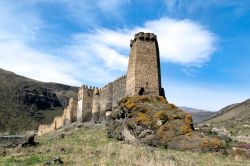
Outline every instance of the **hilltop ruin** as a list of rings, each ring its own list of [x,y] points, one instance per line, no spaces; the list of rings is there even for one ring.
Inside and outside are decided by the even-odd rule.
[[[55,130],[68,123],[76,121],[78,122],[93,121],[97,123],[103,120],[108,112],[109,112],[116,106],[118,101],[124,97],[129,97],[137,95],[142,96],[142,95],[149,96],[161,96],[165,97],[165,92],[161,85],[160,60],[158,43],[156,34],[140,32],[134,35],[134,39],[130,41],[130,45],[131,49],[130,51],[128,67],[127,74],[118,78],[112,82],[109,83],[102,88],[98,88],[90,86],[84,85],[79,88],[78,95],[78,99],[72,98],[70,102],[70,106],[64,111],[64,115],[61,117],[56,117],[54,121],[51,125],[40,125],[38,133],[41,134],[47,131]]]

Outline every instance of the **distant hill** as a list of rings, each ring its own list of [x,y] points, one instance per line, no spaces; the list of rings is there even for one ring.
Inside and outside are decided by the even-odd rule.
[[[0,68],[0,132],[14,132],[28,130],[33,130],[37,128],[40,123],[48,123],[52,122],[53,118],[58,115],[62,114],[63,109],[68,103],[68,99],[73,96],[77,96],[78,87],[74,87],[66,85],[54,83],[47,83],[38,81],[21,76],[9,71],[4,70]]]
[[[192,114],[193,121],[194,123],[198,123],[203,121],[206,120],[212,116],[215,112],[204,110],[194,108],[182,107],[178,107],[182,110],[191,114]]]
[[[246,135],[250,134],[250,99],[247,100],[241,103],[238,103],[227,106],[222,109],[214,114],[214,115],[207,120],[202,123],[208,123],[213,124],[218,126],[222,126],[228,129],[235,131],[241,135]]]

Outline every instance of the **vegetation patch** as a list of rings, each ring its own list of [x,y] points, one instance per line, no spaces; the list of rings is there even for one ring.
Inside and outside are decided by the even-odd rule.
[[[63,162],[63,165],[71,166],[80,165],[88,166],[99,165],[142,165],[155,166],[159,165],[164,166],[172,165],[185,166],[193,165],[197,166],[204,165],[248,165],[249,161],[243,158],[236,160],[232,157],[223,155],[216,153],[203,153],[187,151],[179,151],[167,149],[160,147],[153,147],[129,144],[113,139],[107,138],[105,134],[105,127],[101,125],[92,125],[91,127],[75,128],[73,126],[71,130],[64,131],[60,130],[53,133],[47,134],[36,138],[36,142],[40,144],[35,148],[25,148],[5,149],[6,155],[0,155],[0,165],[11,165],[45,165],[56,158],[60,158]],[[64,134],[64,138],[59,137]],[[169,159],[174,158],[174,161]],[[182,143],[180,140],[179,144]]]

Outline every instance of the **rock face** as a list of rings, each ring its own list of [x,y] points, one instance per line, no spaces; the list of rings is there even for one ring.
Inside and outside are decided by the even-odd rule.
[[[60,107],[62,106],[59,101],[55,93],[53,93],[50,89],[39,87],[35,89],[36,88],[31,88],[27,86],[25,86],[17,90],[16,95],[17,101],[18,99],[19,104],[28,106],[32,106],[36,108],[37,109],[48,109],[56,107]]]
[[[163,146],[168,148],[181,150],[208,151],[217,151],[223,148],[223,142],[218,138],[210,138],[202,135],[194,131],[193,125],[192,118],[191,114],[185,112],[179,109],[175,105],[167,103],[167,100],[162,97],[133,96],[124,98],[119,102],[119,106],[112,111],[107,118],[107,136],[120,140],[124,140],[133,143],[137,143],[144,144],[152,146]]]
[[[61,84],[53,83],[48,83],[42,82],[27,78],[5,70],[1,69],[0,70],[0,132],[8,132],[11,134],[16,134],[20,132],[34,130],[38,128],[39,124],[47,124],[53,121],[54,117],[59,116],[63,113],[63,109],[68,105],[68,101],[71,96],[76,97],[77,95],[78,88]]]

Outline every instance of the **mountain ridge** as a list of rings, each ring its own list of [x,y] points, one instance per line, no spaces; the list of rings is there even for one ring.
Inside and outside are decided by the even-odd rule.
[[[35,130],[39,124],[44,123],[50,123],[55,116],[62,114],[63,108],[67,106],[69,97],[77,96],[78,87],[74,87],[62,84],[56,83],[48,83],[28,78],[0,68],[0,128],[0,132],[15,132],[29,130]]]

